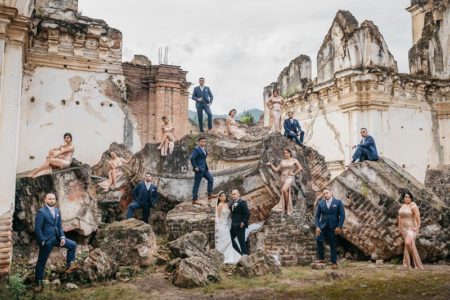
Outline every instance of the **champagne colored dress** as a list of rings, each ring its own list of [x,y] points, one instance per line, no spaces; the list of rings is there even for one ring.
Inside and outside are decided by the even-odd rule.
[[[295,180],[295,176],[293,175],[296,170],[296,165],[297,159],[293,158],[289,160],[284,159],[280,163],[280,174],[281,172],[280,181],[280,185],[281,189],[286,188],[284,189],[289,189],[288,194],[289,192],[289,197],[287,207],[285,201],[284,196],[282,191],[279,203],[273,208],[274,211],[278,211],[282,212],[286,211],[289,216],[293,212],[293,208],[291,192],[291,187]]]
[[[175,139],[174,132],[174,127],[170,125],[165,125],[162,127],[163,135],[163,139],[161,143],[158,147],[161,151],[161,156],[166,156],[172,153],[174,148],[174,143]]]
[[[72,146],[72,150],[63,154],[62,154],[57,157],[53,157],[59,154],[58,153],[62,151],[65,146],[61,145],[59,149],[55,151],[55,152],[54,156],[49,158],[56,159],[63,161],[63,164],[61,168],[54,168],[50,165],[48,168],[41,171],[36,174],[36,177],[43,176],[41,175],[51,174],[54,169],[58,170],[59,169],[69,168],[72,162],[72,158],[74,153],[74,149]]]
[[[230,123],[228,130],[229,130],[229,134],[237,139],[240,139],[246,136],[246,134],[244,130],[239,128],[237,123],[235,119],[230,116],[227,119]]]
[[[106,191],[107,191],[111,188],[119,187],[117,185],[117,184],[123,177],[122,167],[124,159],[119,157],[114,160],[110,160],[111,169],[108,173],[108,180],[103,181],[99,183],[100,186]]]
[[[413,207],[414,208],[418,206],[414,203],[408,204],[403,204],[399,210],[399,228],[402,235],[405,241],[404,253],[403,264],[406,267],[411,267],[411,258],[416,268],[423,268],[423,265],[416,247],[415,242],[417,235],[417,227],[418,229],[413,211]],[[411,239],[410,245],[406,244],[407,239]],[[411,230],[416,228],[416,231]]]
[[[279,97],[271,97],[268,102],[272,103],[272,106],[271,111],[273,119],[273,123],[272,132],[281,132],[281,107],[283,99],[281,96],[277,96]]]

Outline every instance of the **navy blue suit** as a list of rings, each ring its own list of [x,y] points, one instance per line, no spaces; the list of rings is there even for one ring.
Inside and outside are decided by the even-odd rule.
[[[201,86],[196,86],[193,91],[192,98],[196,102],[196,106],[199,125],[200,132],[203,132],[203,112],[204,110],[208,117],[208,129],[212,129],[212,114],[210,108],[211,103],[212,104],[213,100],[213,96],[209,87],[205,86],[203,88],[203,92],[200,87]],[[202,98],[199,101],[198,98]]]
[[[360,144],[357,145],[357,148],[352,158],[352,162],[354,162],[359,159],[359,161],[369,160],[372,161],[377,161],[379,158],[374,138],[368,135],[367,137],[361,140]]]
[[[341,200],[333,198],[331,203],[330,208],[328,208],[324,199],[321,199],[318,204],[315,216],[315,226],[321,230],[320,235],[316,238],[318,250],[318,255],[320,260],[324,260],[324,247],[323,243],[326,238],[329,240],[330,244],[331,260],[334,265],[337,261],[337,257],[336,236],[334,231],[337,227],[342,228],[345,218],[345,213],[344,206]]]
[[[192,152],[190,159],[191,164],[195,173],[194,183],[193,187],[192,196],[192,200],[198,200],[198,191],[202,177],[206,179],[208,183],[207,188],[208,195],[212,194],[213,186],[213,178],[209,171],[208,166],[206,160],[207,155],[207,151],[202,149],[200,146],[196,146]]]
[[[65,238],[64,231],[62,227],[62,222],[59,209],[55,207],[55,216],[54,218],[49,208],[45,206],[38,211],[35,218],[35,233],[39,247],[39,253],[35,271],[35,281],[42,281],[44,276],[45,266],[53,247],[59,247],[62,239],[65,239],[64,248],[68,249],[66,265],[68,268],[75,259],[76,243],[69,239]]]
[[[127,214],[128,219],[133,217],[134,211],[135,209],[142,208],[143,210],[143,221],[148,224],[149,221],[150,209],[155,207],[159,199],[159,195],[157,191],[157,185],[151,184],[148,191],[144,181],[142,181],[133,189],[133,201],[129,204]]]
[[[290,120],[289,118],[285,120],[283,125],[284,129],[284,136],[290,139],[294,139],[298,145],[302,145],[304,139],[304,135],[306,133],[302,130],[298,120],[294,119],[293,118],[291,123],[291,118]],[[299,139],[298,134],[300,134],[300,138]]]
[[[247,205],[246,201],[242,200],[243,199],[239,199],[231,204],[231,223],[230,234],[233,248],[241,254],[248,254],[247,246],[245,239],[245,230],[248,226],[248,221],[250,216],[250,212]],[[236,244],[235,240],[236,236],[238,238],[239,246]],[[244,225],[241,229],[240,225],[242,222]]]

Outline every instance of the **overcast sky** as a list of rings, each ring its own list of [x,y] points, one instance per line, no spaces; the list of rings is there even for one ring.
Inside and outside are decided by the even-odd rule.
[[[340,9],[349,10],[360,23],[366,19],[371,20],[378,26],[398,64],[400,72],[408,72],[407,52],[412,45],[411,21],[410,14],[404,9],[410,5],[410,0],[158,0],[79,0],[79,8],[85,16],[103,19],[112,27],[119,29],[123,34],[123,61],[130,61],[134,54],[145,54],[154,64],[158,64],[158,48],[163,45],[169,47],[169,63],[180,66],[188,72],[186,79],[196,85],[200,76],[204,76],[214,95],[213,114],[226,113],[231,108],[236,108],[240,111],[252,108],[263,109],[262,100],[263,87],[276,80],[280,72],[292,59],[301,54],[305,54],[311,57],[313,66],[313,77],[316,77],[316,55],[336,13]],[[190,108],[194,110],[194,102],[190,100]]]

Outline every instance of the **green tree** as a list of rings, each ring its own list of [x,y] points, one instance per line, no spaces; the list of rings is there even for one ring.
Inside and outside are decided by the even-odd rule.
[[[244,111],[243,115],[240,117],[240,121],[243,123],[248,124],[252,124],[254,123],[254,119],[252,114],[248,111]]]

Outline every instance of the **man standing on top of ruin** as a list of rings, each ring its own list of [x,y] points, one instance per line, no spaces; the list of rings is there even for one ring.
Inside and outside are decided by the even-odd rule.
[[[362,139],[358,145],[352,147],[352,149],[356,149],[356,150],[352,157],[352,163],[359,161],[360,162],[365,161],[363,160],[377,161],[379,158],[374,138],[368,134],[368,130],[365,128],[361,128],[360,132]]]
[[[192,98],[196,102],[196,106],[200,132],[204,132],[203,125],[203,111],[205,111],[208,117],[208,130],[212,130],[212,115],[210,107],[213,101],[213,96],[211,92],[210,88],[204,85],[205,81],[204,77],[199,77],[199,86],[195,87],[193,91]]]

